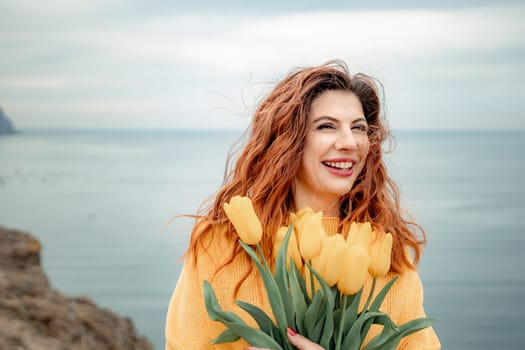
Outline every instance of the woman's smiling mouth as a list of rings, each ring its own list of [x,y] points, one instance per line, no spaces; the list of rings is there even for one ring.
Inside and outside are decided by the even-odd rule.
[[[323,161],[322,164],[326,166],[329,171],[334,174],[340,176],[348,176],[352,175],[353,171],[353,165],[356,163],[353,161],[344,160],[346,161]]]

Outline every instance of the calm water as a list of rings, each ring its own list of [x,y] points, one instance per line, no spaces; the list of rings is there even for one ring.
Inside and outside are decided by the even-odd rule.
[[[101,305],[133,319],[139,332],[149,338],[158,350],[163,348],[163,332],[166,307],[180,269],[178,258],[185,249],[192,222],[188,219],[179,219],[169,226],[164,225],[175,214],[194,213],[201,202],[216,190],[221,183],[227,151],[241,133],[228,131],[27,131],[18,135],[0,138],[0,225],[28,230],[43,242],[43,263],[53,285],[70,295],[88,295]],[[429,241],[421,266],[421,274],[425,287],[426,312],[439,320],[435,327],[445,349],[521,349],[525,343],[525,334],[521,326],[525,321],[525,275],[522,270],[524,265],[525,237],[521,226],[525,221],[525,187],[522,183],[525,170],[525,132],[489,132],[403,131],[396,134],[397,148],[387,159],[392,175],[400,186],[403,204],[427,230]]]

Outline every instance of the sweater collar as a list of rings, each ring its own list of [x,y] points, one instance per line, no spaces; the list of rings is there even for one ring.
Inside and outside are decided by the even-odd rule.
[[[323,217],[322,222],[324,228],[326,233],[330,236],[334,234],[339,232],[338,227],[338,226],[340,222],[340,218],[338,217]]]

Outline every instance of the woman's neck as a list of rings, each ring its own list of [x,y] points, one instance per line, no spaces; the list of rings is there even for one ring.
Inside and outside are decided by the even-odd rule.
[[[335,200],[328,200],[314,196],[307,196],[307,199],[303,196],[299,196],[295,195],[294,198],[294,203],[297,210],[301,209],[308,206],[313,210],[317,212],[322,211],[324,216],[331,217],[339,217],[339,211],[340,203],[339,199]]]

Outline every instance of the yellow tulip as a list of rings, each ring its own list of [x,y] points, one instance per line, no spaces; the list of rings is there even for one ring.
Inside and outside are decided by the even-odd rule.
[[[358,245],[364,248],[367,253],[369,252],[373,238],[372,228],[370,222],[360,223],[352,222],[347,238],[347,242],[352,245]]]
[[[252,202],[248,197],[236,196],[231,198],[230,203],[224,203],[224,212],[232,223],[240,238],[243,242],[249,245],[253,245],[259,243],[262,237],[262,226],[254,210]]]
[[[371,259],[368,270],[370,274],[374,277],[382,277],[386,275],[390,269],[391,262],[392,244],[392,233],[384,234],[373,243],[370,250],[370,259]]]
[[[341,265],[347,251],[346,247],[347,245],[342,235],[336,233],[335,235],[327,237],[323,240],[321,249],[318,261],[314,268],[323,278],[326,283],[331,287],[336,284],[341,274]]]
[[[304,225],[299,235],[299,250],[302,257],[306,260],[310,260],[319,255],[320,250],[322,241],[326,236],[326,234],[322,225],[322,211],[310,216],[305,220]]]
[[[298,249],[297,240],[294,232],[292,232],[288,244],[286,263],[287,269],[290,269],[289,260],[291,258],[299,271],[302,272],[303,268],[303,263]],[[274,244],[273,249],[273,256],[274,260],[276,260],[280,248],[283,242],[288,231],[288,227],[284,226],[280,227],[276,235]]]
[[[337,283],[337,287],[341,293],[348,295],[356,294],[363,286],[366,278],[370,258],[364,248],[360,246],[347,244],[345,258],[342,264],[342,270],[341,275]]]
[[[311,213],[315,213],[311,207],[307,206],[297,211],[294,215],[298,218],[299,218],[306,214]]]
[[[294,224],[294,228],[296,232],[296,233],[300,234],[301,231],[304,226],[305,221],[311,216],[315,214],[315,213],[311,208],[307,206],[295,213],[291,213],[290,215],[290,219]]]

